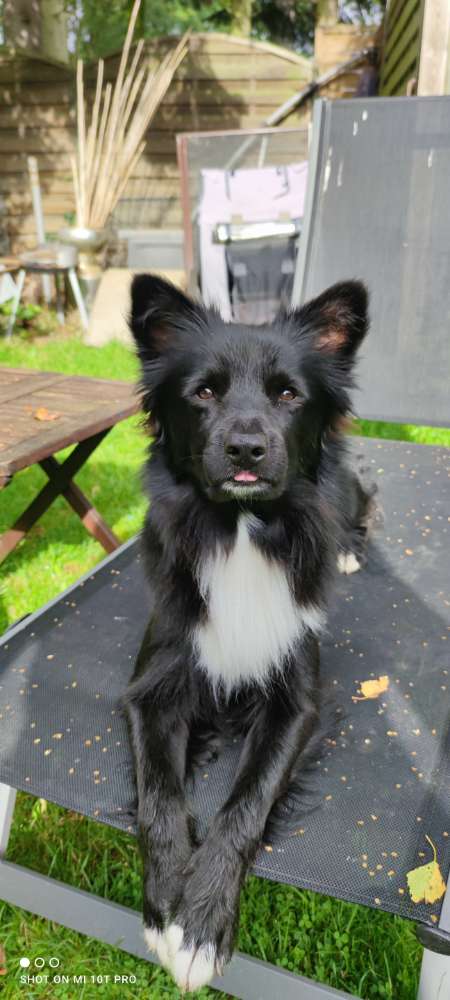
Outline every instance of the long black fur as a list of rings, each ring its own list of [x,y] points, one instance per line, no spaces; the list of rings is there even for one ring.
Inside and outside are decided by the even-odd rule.
[[[274,833],[287,818],[294,822],[308,764],[318,755],[322,733],[318,642],[314,633],[306,631],[265,686],[250,681],[230,691],[212,682],[199,664],[193,634],[208,612],[199,584],[199,566],[220,545],[226,553],[233,549],[239,515],[246,510],[256,514],[261,528],[252,540],[269,560],[282,564],[297,604],[324,608],[338,553],[354,552],[362,563],[372,504],[370,495],[345,465],[345,447],[339,427],[349,408],[354,356],[367,331],[367,292],[360,282],[339,283],[299,310],[279,316],[271,326],[256,328],[225,324],[215,311],[205,309],[159,278],[144,274],[133,279],[131,324],[142,368],[142,402],[155,436],[146,470],[151,500],[143,535],[145,558],[154,597],[152,615],[126,697],[126,709],[136,769],[139,829],[144,865],[144,920],[147,928],[161,933],[173,922],[183,930],[182,948],[192,948],[191,972],[181,971],[174,951],[160,951],[183,989],[207,980],[193,963],[196,955],[212,955],[216,971],[231,957],[238,918],[240,888],[262,838]],[[227,801],[215,817],[202,844],[186,803],[186,781],[194,763],[215,752],[227,737],[238,733],[245,738],[238,769]],[[251,494],[234,487],[235,469],[257,469],[263,485]],[[201,398],[205,385],[213,396]]]

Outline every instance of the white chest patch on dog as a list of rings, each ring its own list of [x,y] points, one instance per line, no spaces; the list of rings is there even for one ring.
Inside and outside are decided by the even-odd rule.
[[[196,628],[194,639],[200,664],[207,672],[215,687],[222,681],[226,691],[250,681],[266,684],[271,670],[281,668],[283,660],[301,634],[308,628],[318,633],[323,623],[323,616],[320,610],[311,606],[300,607],[294,599],[286,574],[281,564],[264,556],[252,540],[251,531],[261,527],[261,523],[253,514],[242,514],[239,520],[235,545],[229,554],[220,549],[200,567],[199,586],[207,607],[207,620]]]

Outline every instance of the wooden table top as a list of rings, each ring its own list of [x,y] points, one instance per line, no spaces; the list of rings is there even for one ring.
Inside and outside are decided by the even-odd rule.
[[[79,442],[113,426],[118,422],[140,410],[140,402],[135,386],[131,383],[55,373],[5,367],[0,367],[0,483],[6,481],[16,472],[52,455],[63,448]]]

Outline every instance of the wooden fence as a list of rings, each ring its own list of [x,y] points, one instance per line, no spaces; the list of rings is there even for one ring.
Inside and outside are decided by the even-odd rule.
[[[414,87],[412,82],[417,81],[419,69],[421,34],[423,17],[423,0],[391,0],[386,14],[382,63],[380,83],[380,93],[384,96],[397,96],[406,94],[408,90],[408,85]]]
[[[131,179],[126,193],[138,207],[138,218],[129,222],[137,228],[179,228],[182,224],[175,142],[175,133],[182,131],[236,129],[258,126],[290,96],[304,87],[313,77],[313,61],[277,46],[221,34],[195,34],[190,39],[188,55],[180,66],[165,99],[149,129],[147,148]],[[6,227],[10,250],[17,252],[35,244],[35,230],[27,168],[27,155],[34,154],[38,158],[47,233],[55,234],[75,208],[69,162],[75,136],[75,81],[73,69],[27,56],[22,52],[0,51],[0,200],[6,201],[6,211],[0,224]],[[324,90],[324,96],[351,96],[358,82],[356,75]],[[303,125],[310,119],[311,105],[309,101],[282,123],[290,127]],[[150,40],[145,46],[150,61],[160,57],[174,38]],[[342,37],[331,59],[347,57],[361,45],[361,39],[353,35],[344,52]],[[118,64],[118,55],[106,59],[104,78],[114,80]],[[93,66],[86,74],[93,88],[95,70]]]
[[[128,193],[134,198],[145,199],[145,216],[140,218],[140,226],[173,228],[181,226],[178,173],[176,159],[175,134],[179,131],[230,129],[257,126],[285,100],[309,81],[312,73],[311,61],[278,47],[217,34],[192,36],[188,55],[179,69],[166,97],[150,127],[147,148],[130,182]],[[35,229],[27,169],[27,155],[34,154],[38,157],[46,227],[49,233],[56,233],[74,207],[69,161],[75,134],[75,85],[73,71],[16,53],[0,55],[0,196],[6,203],[6,226],[12,253],[35,244]],[[161,54],[172,40],[151,40],[146,46],[150,60]],[[119,57],[106,59],[105,78],[114,79]],[[290,116],[288,124],[295,124],[301,119],[299,114]]]

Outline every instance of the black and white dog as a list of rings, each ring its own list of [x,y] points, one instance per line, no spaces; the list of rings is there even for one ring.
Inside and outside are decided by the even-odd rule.
[[[151,503],[142,538],[155,605],[125,702],[136,769],[139,831],[144,864],[144,916],[146,941],[183,990],[194,990],[207,983],[231,956],[238,921],[240,886],[263,838],[272,831],[299,790],[306,761],[318,748],[320,700],[318,637],[324,621],[328,586],[337,561],[344,572],[353,572],[362,561],[373,501],[347,467],[339,427],[348,409],[355,353],[367,330],[367,293],[362,283],[350,282],[335,285],[315,300],[266,326],[248,327],[224,323],[217,313],[196,303],[159,278],[141,274],[133,282],[131,324],[142,366],[143,406],[155,435],[148,466]],[[203,750],[212,752],[222,737],[238,731],[244,738],[239,764],[227,799],[201,843],[185,797],[186,775]]]

